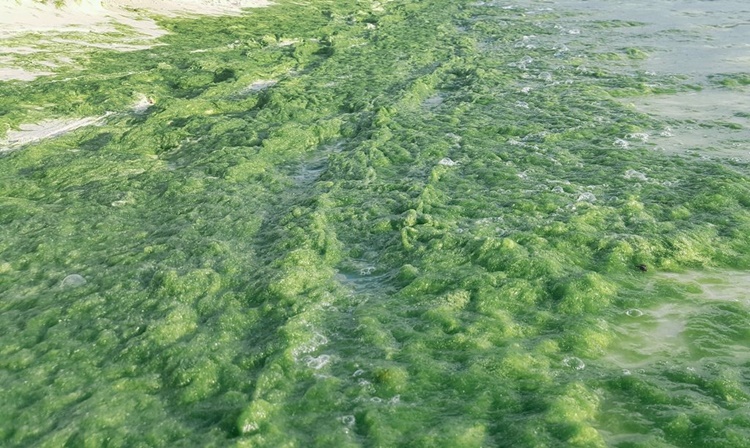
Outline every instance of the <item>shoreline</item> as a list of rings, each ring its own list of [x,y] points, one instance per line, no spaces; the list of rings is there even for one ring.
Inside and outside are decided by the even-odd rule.
[[[62,33],[83,33],[98,36],[102,34],[116,32],[118,25],[124,25],[132,29],[136,36],[133,40],[153,40],[168,33],[155,22],[154,16],[176,17],[181,16],[224,15],[237,15],[242,13],[243,9],[265,7],[272,3],[266,0],[163,0],[155,2],[146,0],[84,0],[58,8],[51,4],[38,3],[32,0],[21,0],[12,4],[0,4],[0,82],[13,80],[30,81],[38,77],[53,74],[56,63],[53,61],[47,64],[49,70],[30,70],[15,63],[15,55],[21,54],[25,55],[45,52],[38,45],[25,43],[20,46],[12,42],[33,33],[40,33],[38,40],[42,41],[45,33],[58,35]],[[118,44],[105,44],[104,48],[126,51],[144,46],[132,45],[128,41]],[[40,59],[44,61],[47,55],[43,55]],[[92,43],[90,46],[101,45]]]

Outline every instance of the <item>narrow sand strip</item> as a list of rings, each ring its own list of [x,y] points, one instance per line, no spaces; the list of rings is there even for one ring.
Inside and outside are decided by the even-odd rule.
[[[62,135],[80,128],[98,123],[111,114],[109,113],[101,116],[89,117],[74,120],[68,119],[63,119],[47,120],[34,124],[25,124],[21,125],[19,130],[8,131],[5,141],[0,141],[0,153],[8,152],[30,143]]]

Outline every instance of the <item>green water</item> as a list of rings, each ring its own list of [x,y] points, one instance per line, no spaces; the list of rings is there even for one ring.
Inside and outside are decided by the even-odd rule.
[[[574,35],[558,28],[565,13],[470,1],[339,1],[281,2],[244,16],[162,21],[173,32],[151,49],[131,52],[93,52],[84,66],[30,82],[0,82],[0,125],[5,129],[51,117],[83,117],[114,111],[103,123],[7,152],[0,159],[0,440],[3,446],[472,447],[607,446],[630,447],[745,446],[750,435],[749,306],[740,288],[724,295],[750,264],[749,166],[738,161],[665,153],[641,137],[672,125],[627,107],[618,98],[689,92],[697,87],[678,75],[647,75],[636,68],[649,51],[630,47],[610,52],[562,51],[559,46]],[[599,37],[629,23],[595,21],[589,31]],[[129,110],[138,93],[155,99],[143,114]]]

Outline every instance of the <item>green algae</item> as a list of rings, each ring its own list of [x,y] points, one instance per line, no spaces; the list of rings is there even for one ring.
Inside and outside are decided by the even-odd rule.
[[[665,124],[620,105],[616,96],[686,90],[680,77],[647,78],[556,53],[555,13],[535,14],[532,21],[521,11],[465,2],[319,2],[303,7],[288,1],[244,16],[163,21],[172,33],[153,48],[127,53],[95,52],[79,73],[0,84],[5,128],[51,116],[80,116],[115,111],[105,124],[30,145],[2,156],[0,265],[3,387],[9,392],[1,407],[0,439],[8,445],[393,446],[675,446],[708,445],[737,446],[748,437],[746,357],[731,357],[747,339],[745,305],[717,302],[685,316],[684,331],[692,342],[673,362],[665,355],[643,357],[627,376],[611,358],[618,341],[654,327],[647,320],[633,331],[627,309],[653,310],[696,293],[673,280],[653,280],[657,271],[714,267],[748,267],[750,186],[746,166],[665,155],[639,136]],[[129,110],[135,91],[154,97],[154,105],[140,115]],[[264,79],[278,81],[257,90],[251,87]],[[536,35],[537,46],[514,45]],[[73,274],[86,282],[65,282]]]

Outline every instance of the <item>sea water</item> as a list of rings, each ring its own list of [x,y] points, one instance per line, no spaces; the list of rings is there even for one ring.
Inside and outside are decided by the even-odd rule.
[[[0,159],[0,386],[0,440],[6,446],[437,446],[454,447],[623,446],[744,446],[750,437],[747,269],[750,264],[750,186],[745,159],[747,72],[742,63],[748,29],[742,2],[669,1],[665,2],[433,1],[285,2],[238,17],[162,20],[171,33],[150,49],[127,53],[92,53],[79,70],[33,81],[0,84],[0,119],[7,129],[43,119],[109,115],[104,123],[9,150]],[[147,110],[132,111],[132,102],[142,95],[153,100]]]

